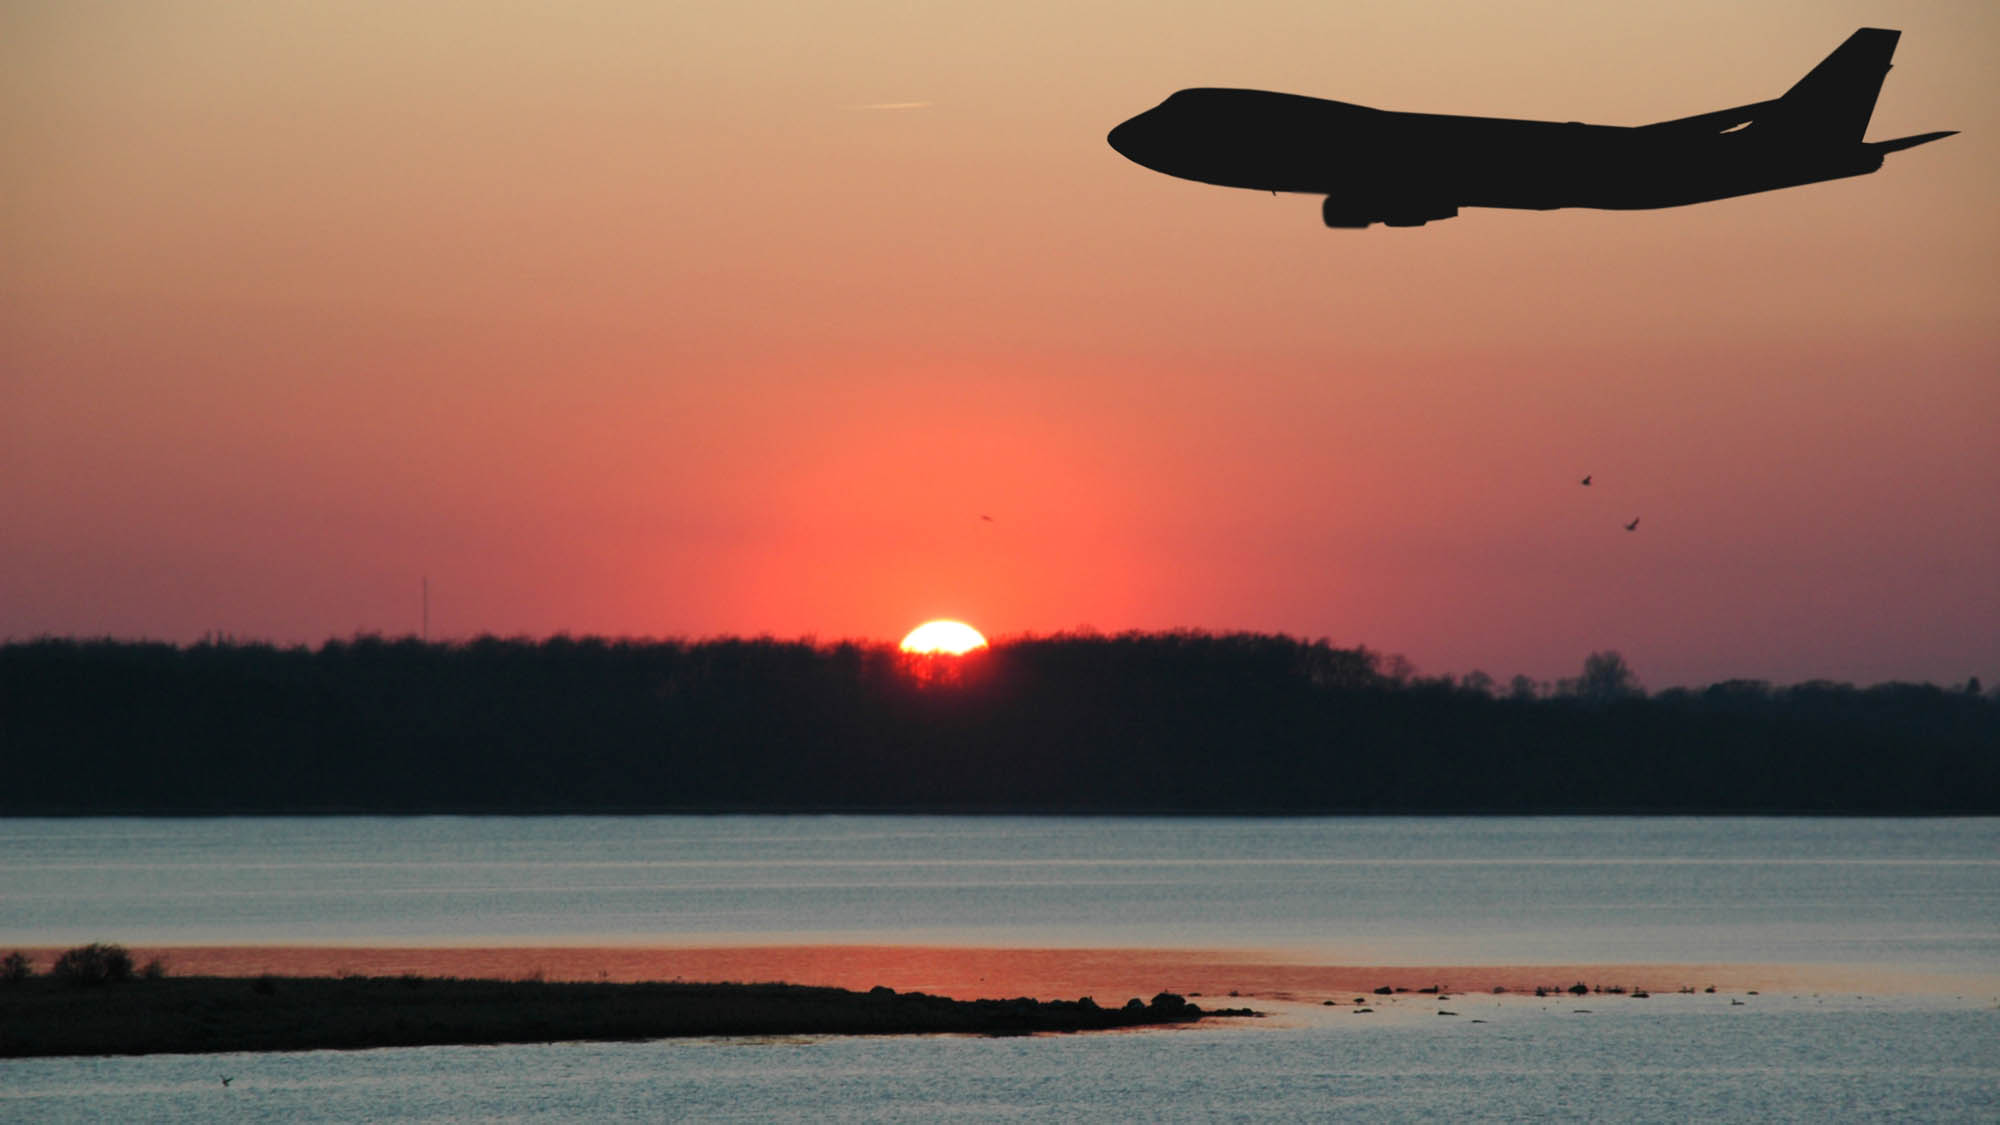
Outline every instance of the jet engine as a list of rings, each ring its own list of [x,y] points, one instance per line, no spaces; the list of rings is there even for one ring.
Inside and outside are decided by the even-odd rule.
[[[1329,195],[1323,203],[1322,214],[1325,226],[1337,229],[1363,229],[1378,221],[1393,227],[1419,227],[1431,221],[1457,217],[1457,206],[1430,202],[1364,203]]]
[[[1405,204],[1388,209],[1382,218],[1385,224],[1392,227],[1411,227],[1424,225],[1430,221],[1457,217],[1458,207],[1441,204]]]
[[[1322,211],[1324,224],[1329,228],[1342,229],[1364,229],[1379,218],[1372,208],[1360,207],[1334,196],[1328,196],[1324,201]]]

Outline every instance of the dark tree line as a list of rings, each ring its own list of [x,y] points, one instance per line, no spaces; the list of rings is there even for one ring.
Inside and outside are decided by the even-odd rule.
[[[1497,695],[1488,677],[1424,679],[1373,652],[1278,636],[1184,633],[1021,638],[960,659],[907,657],[885,646],[731,639],[690,642],[492,639],[446,644],[362,637],[309,649],[233,643],[167,644],[49,639],[0,646],[0,815],[805,810],[1132,812],[1625,812],[2000,813],[2000,700],[1969,686],[1730,683],[1646,695],[1615,653],[1592,653],[1582,676],[1547,694],[1521,685]]]

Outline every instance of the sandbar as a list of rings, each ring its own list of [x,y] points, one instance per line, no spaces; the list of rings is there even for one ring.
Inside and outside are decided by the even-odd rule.
[[[1295,956],[1257,951],[1114,948],[1011,948],[935,945],[498,945],[481,947],[180,945],[130,947],[136,963],[160,959],[169,975],[315,977],[417,975],[442,978],[608,982],[774,982],[862,990],[881,987],[966,1000],[1000,997],[1071,999],[1088,996],[1107,1004],[1168,992],[1212,998],[1243,997],[1314,1002],[1372,994],[1379,990],[1531,994],[1582,984],[1594,990],[1842,992],[1876,994],[1984,991],[1993,981],[1868,966],[1723,964],[1370,965],[1319,963]],[[26,951],[44,966],[61,950],[39,949]]]

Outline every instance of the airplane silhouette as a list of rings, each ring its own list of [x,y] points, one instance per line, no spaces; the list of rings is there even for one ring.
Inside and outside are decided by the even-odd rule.
[[[1635,531],[1640,521],[1640,517],[1635,517],[1632,521],[1623,526],[1629,531]]]
[[[1871,173],[1892,153],[1955,134],[1941,131],[1870,143],[1862,141],[1901,31],[1862,27],[1777,99],[1636,127],[1396,112],[1304,96],[1249,89],[1201,88],[1183,90],[1110,130],[1108,144],[1135,163],[1169,175],[1221,186],[1325,195],[1322,217],[1329,228],[1364,228],[1377,221],[1401,228],[1457,216],[1462,206],[1546,210],[1571,207],[1623,210],[1671,207]]]

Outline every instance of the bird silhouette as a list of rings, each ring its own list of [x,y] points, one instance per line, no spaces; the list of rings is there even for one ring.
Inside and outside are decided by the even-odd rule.
[[[1640,521],[1639,517],[1635,517],[1632,521],[1624,525],[1625,529],[1628,531],[1635,531]]]
[[[982,514],[980,517],[981,520],[987,522],[995,522],[992,516],[987,514]]]
[[[221,1076],[221,1084],[226,1087],[230,1085],[233,1080],[233,1076]]]
[[[1582,486],[1590,486],[1592,482],[1592,476],[1587,474],[1581,481]]]

